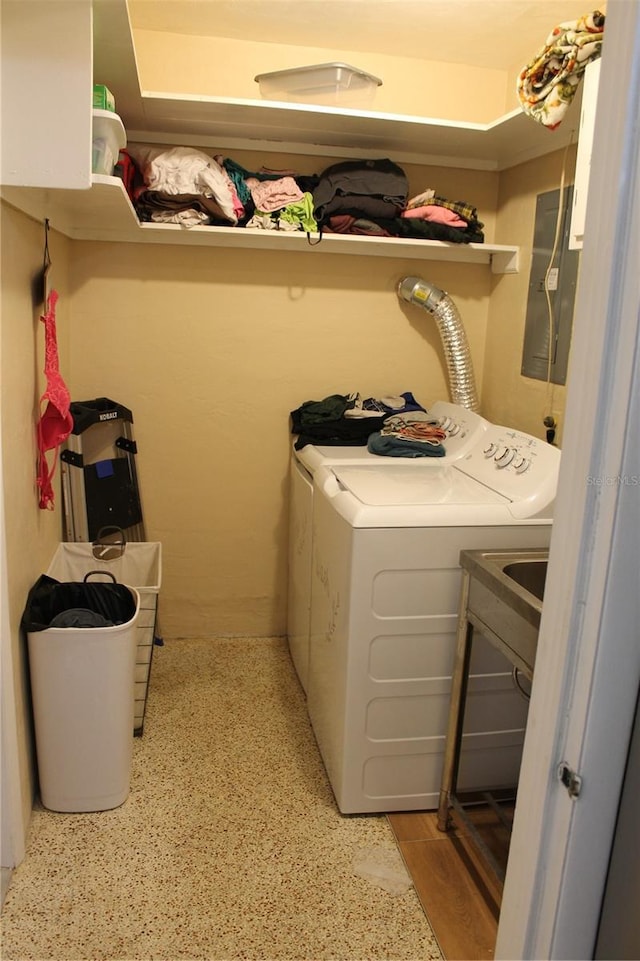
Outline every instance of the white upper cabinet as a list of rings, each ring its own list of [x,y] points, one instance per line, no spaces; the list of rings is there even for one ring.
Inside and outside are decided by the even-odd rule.
[[[593,143],[601,61],[598,59],[588,64],[585,70],[583,81],[583,93],[575,177],[575,182],[569,240],[568,245],[570,249],[582,249],[585,224]]]
[[[1,162],[0,166],[2,185],[87,189],[91,184],[92,105],[92,10],[90,4],[64,0],[3,0],[1,40],[2,80],[1,98],[2,114]]]

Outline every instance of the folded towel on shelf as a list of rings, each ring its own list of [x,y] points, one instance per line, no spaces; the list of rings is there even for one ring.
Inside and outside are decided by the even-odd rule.
[[[300,202],[304,195],[292,177],[285,177],[278,180],[264,182],[252,177],[245,181],[250,190],[256,209],[261,212],[270,212],[280,210],[290,204]]]
[[[238,221],[238,213],[242,208],[234,185],[225,169],[221,167],[215,159],[201,151],[186,147],[161,148],[142,146],[131,146],[129,150],[142,172],[147,189],[155,193],[169,196],[190,194],[214,199],[219,207],[226,222],[235,225]]]
[[[408,194],[408,181],[404,170],[392,161],[386,159],[347,161],[332,165],[323,171],[313,192],[314,212],[316,221],[322,226],[333,214],[349,214],[373,218],[398,216],[406,202]]]
[[[166,194],[159,191],[147,190],[139,195],[135,204],[138,215],[142,221],[151,221],[161,223],[176,223],[186,227],[194,226],[201,223],[230,226],[228,218],[217,202],[213,198],[200,194]]]
[[[432,203],[424,205],[408,208],[403,211],[401,215],[404,218],[416,218],[425,220],[431,222],[445,224],[454,227],[467,228],[467,221],[462,219],[454,210]]]
[[[520,73],[517,79],[517,93],[524,112],[551,130],[555,129],[563,119],[569,106],[573,99],[585,68],[590,61],[600,57],[604,30],[605,16],[597,10],[572,21],[564,22],[555,27],[548,36],[545,45]]]

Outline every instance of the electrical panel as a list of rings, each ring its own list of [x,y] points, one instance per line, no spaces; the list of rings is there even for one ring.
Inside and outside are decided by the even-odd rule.
[[[557,240],[556,235],[560,197],[560,189],[537,195],[533,248],[528,294],[524,342],[521,373],[525,376],[564,385],[566,379],[579,261],[579,251],[569,249],[570,223],[572,206],[573,186],[564,188]]]

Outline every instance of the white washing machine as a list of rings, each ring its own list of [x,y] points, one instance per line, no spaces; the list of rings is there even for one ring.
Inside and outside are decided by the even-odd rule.
[[[339,809],[345,814],[437,808],[447,722],[461,576],[458,558],[462,550],[548,547],[561,452],[532,436],[484,422],[477,434],[470,430],[462,455],[447,463],[377,464],[323,464],[314,472],[311,550],[311,600],[307,698],[309,716]],[[528,706],[513,684],[510,664],[481,637],[474,644],[459,783],[461,789],[512,787],[517,781]]]
[[[439,400],[429,408],[429,414],[447,434],[444,457],[404,458],[377,455],[369,452],[366,446],[324,446],[308,445],[298,451],[294,448],[290,468],[289,517],[289,554],[287,635],[291,656],[303,690],[307,692],[310,630],[312,553],[313,479],[316,471],[329,465],[354,466],[373,463],[380,468],[388,466],[403,470],[432,470],[457,461],[474,446],[478,444],[489,426],[488,422],[478,414],[463,407]]]

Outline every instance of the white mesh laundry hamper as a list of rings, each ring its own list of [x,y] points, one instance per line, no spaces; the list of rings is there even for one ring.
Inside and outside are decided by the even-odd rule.
[[[49,576],[63,582],[82,580],[89,571],[100,569],[112,574],[118,582],[134,587],[140,595],[140,611],[136,629],[136,659],[134,671],[134,709],[133,734],[142,735],[157,621],[157,606],[161,580],[162,555],[160,542],[123,542],[120,556],[110,557],[115,544],[105,545],[106,549],[102,556],[98,556],[99,550],[92,543],[76,542],[64,542],[59,544],[47,572]]]

